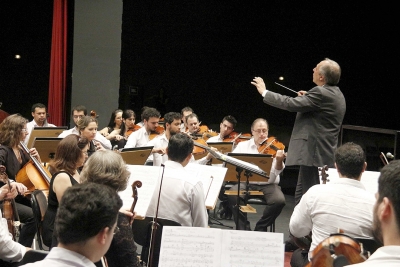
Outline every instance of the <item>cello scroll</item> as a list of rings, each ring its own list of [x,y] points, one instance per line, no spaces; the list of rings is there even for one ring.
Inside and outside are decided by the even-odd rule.
[[[142,182],[138,180],[132,183],[132,188],[133,194],[132,196],[134,200],[131,207],[130,212],[132,212],[133,214],[138,198],[138,193],[137,188],[140,188],[142,186]]]

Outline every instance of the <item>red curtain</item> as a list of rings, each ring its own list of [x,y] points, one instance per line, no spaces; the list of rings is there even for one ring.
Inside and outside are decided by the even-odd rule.
[[[57,126],[61,126],[66,125],[66,110],[65,103],[66,99],[67,73],[67,6],[67,0],[54,0],[52,34],[52,38],[50,66],[49,91],[48,104],[49,121]]]

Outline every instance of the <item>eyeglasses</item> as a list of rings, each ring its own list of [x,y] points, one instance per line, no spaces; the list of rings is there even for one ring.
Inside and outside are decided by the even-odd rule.
[[[117,225],[114,229],[113,235],[114,233],[114,235],[119,233],[120,231],[119,227]]]
[[[257,130],[253,130],[253,132],[255,132],[259,134],[263,133],[267,133],[268,131],[268,129],[259,129]]]
[[[25,133],[29,132],[28,131],[28,129],[26,128],[22,128],[22,130],[21,131]]]

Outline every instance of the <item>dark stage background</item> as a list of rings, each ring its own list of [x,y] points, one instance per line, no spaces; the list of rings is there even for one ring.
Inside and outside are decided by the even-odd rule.
[[[169,111],[178,111],[185,106],[191,106],[205,125],[217,125],[223,116],[230,114],[239,120],[238,130],[248,132],[251,122],[258,117],[265,117],[271,124],[271,135],[289,137],[296,114],[267,106],[250,82],[254,76],[262,76],[270,90],[291,96],[295,94],[274,84],[282,74],[287,80],[279,82],[295,90],[307,90],[313,87],[311,70],[326,56],[336,61],[342,66],[342,76],[339,86],[346,97],[347,109],[344,124],[400,130],[400,122],[396,117],[398,72],[397,68],[398,48],[395,37],[399,24],[394,17],[394,8],[382,3],[367,3],[320,1],[247,1],[161,1],[137,0],[124,2],[122,32],[120,87],[119,103],[121,108],[132,108],[138,112],[143,105],[155,106],[163,113]],[[2,109],[10,113],[18,112],[31,119],[30,108],[33,103],[40,102],[47,104],[51,34],[52,1],[38,1],[6,0],[0,2],[0,86]],[[14,60],[14,54],[22,54],[22,60]],[[106,98],[103,105],[108,105]]]

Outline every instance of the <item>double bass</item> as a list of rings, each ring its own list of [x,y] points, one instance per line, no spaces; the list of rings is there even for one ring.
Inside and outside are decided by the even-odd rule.
[[[28,154],[30,158],[30,161],[26,163],[22,169],[17,173],[16,177],[16,181],[22,183],[27,187],[30,192],[34,191],[35,189],[40,190],[49,190],[50,185],[51,175],[48,169],[43,166],[35,157],[31,156],[30,152],[27,146],[21,141],[20,144],[24,151],[24,152]]]

